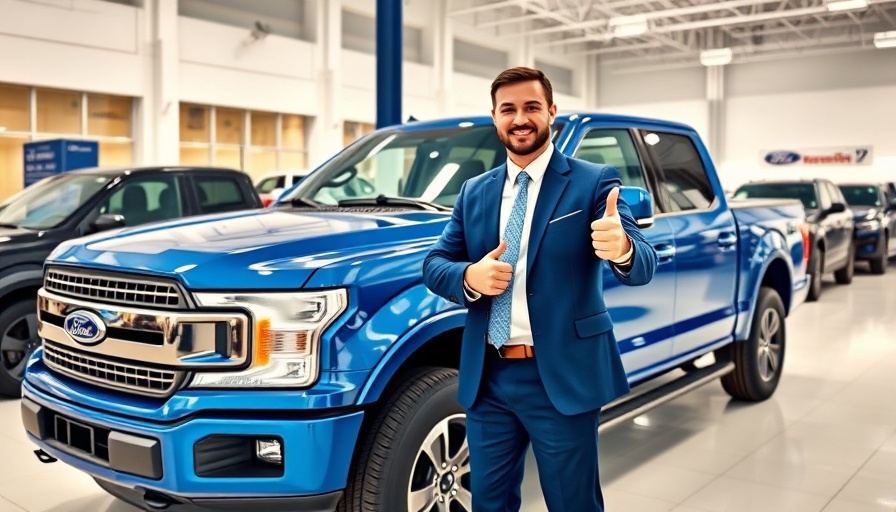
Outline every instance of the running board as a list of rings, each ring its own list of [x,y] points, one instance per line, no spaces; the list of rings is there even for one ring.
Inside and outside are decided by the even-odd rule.
[[[733,371],[735,367],[734,363],[729,361],[722,361],[706,367],[697,369],[675,380],[636,396],[611,404],[602,410],[599,432],[617,425],[642,414],[649,410],[658,406],[694,389],[704,385]]]

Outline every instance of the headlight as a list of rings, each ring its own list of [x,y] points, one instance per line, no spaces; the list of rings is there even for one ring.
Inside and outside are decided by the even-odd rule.
[[[871,221],[864,221],[856,223],[855,228],[860,231],[875,231],[880,229],[880,223],[876,219]]]
[[[321,333],[346,309],[347,295],[344,289],[319,292],[277,293],[195,293],[194,298],[199,305],[207,307],[243,307],[251,312],[254,322],[254,336],[252,342],[252,367],[240,372],[197,372],[189,387],[301,387],[310,385],[317,379],[319,368],[319,349]]]

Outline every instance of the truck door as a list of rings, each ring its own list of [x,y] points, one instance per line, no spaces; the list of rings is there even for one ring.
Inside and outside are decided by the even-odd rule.
[[[735,303],[738,258],[736,222],[721,193],[722,189],[713,168],[708,171],[704,162],[711,162],[705,148],[696,136],[686,132],[643,131],[643,140],[662,171],[660,181],[665,188],[664,207],[674,235],[675,252],[676,288],[674,296],[674,320],[675,338],[672,353],[679,358],[711,344],[724,342],[732,338],[736,316]]]
[[[637,379],[637,373],[668,359],[671,355],[673,334],[672,330],[673,312],[669,300],[675,289],[675,264],[673,259],[668,257],[674,250],[673,236],[668,220],[659,218],[652,227],[642,230],[645,237],[661,254],[657,271],[651,283],[641,287],[622,286],[607,267],[604,272],[604,287],[606,303],[613,322],[624,365],[630,379]],[[608,126],[603,123],[585,124],[583,130],[567,142],[564,152],[577,158],[595,163],[612,165],[620,172],[623,185],[643,188],[651,192],[653,187],[645,177],[645,171],[634,141],[634,132],[627,129]]]

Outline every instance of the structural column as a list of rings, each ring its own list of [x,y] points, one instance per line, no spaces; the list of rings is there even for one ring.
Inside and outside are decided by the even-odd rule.
[[[719,162],[724,159],[725,108],[724,82],[726,66],[707,66],[706,71],[706,93],[708,108],[708,148],[714,161]]]
[[[320,152],[316,154],[309,154],[309,164],[313,166],[323,161],[343,147],[343,136],[342,113],[337,100],[342,92],[341,49],[342,43],[342,8],[340,0],[320,0],[317,2],[316,25],[317,32],[316,61],[320,64],[316,69],[320,110],[314,124],[310,147]]]
[[[137,141],[134,162],[150,165],[156,164],[171,165],[179,163],[179,89],[178,70],[179,66],[178,37],[178,0],[148,0],[145,4],[144,33],[147,35],[143,45],[145,81],[148,85],[139,108],[134,137]]]
[[[455,108],[455,99],[453,91],[453,56],[454,50],[453,43],[454,39],[453,22],[449,15],[448,0],[434,0],[430,25],[433,29],[425,36],[431,44],[431,48],[434,74],[439,112],[441,116],[449,116],[456,115]]]

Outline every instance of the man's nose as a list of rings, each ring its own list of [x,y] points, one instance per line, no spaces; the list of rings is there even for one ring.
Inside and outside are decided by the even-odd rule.
[[[512,123],[516,126],[523,126],[528,124],[528,120],[523,111],[518,111],[515,116]]]

